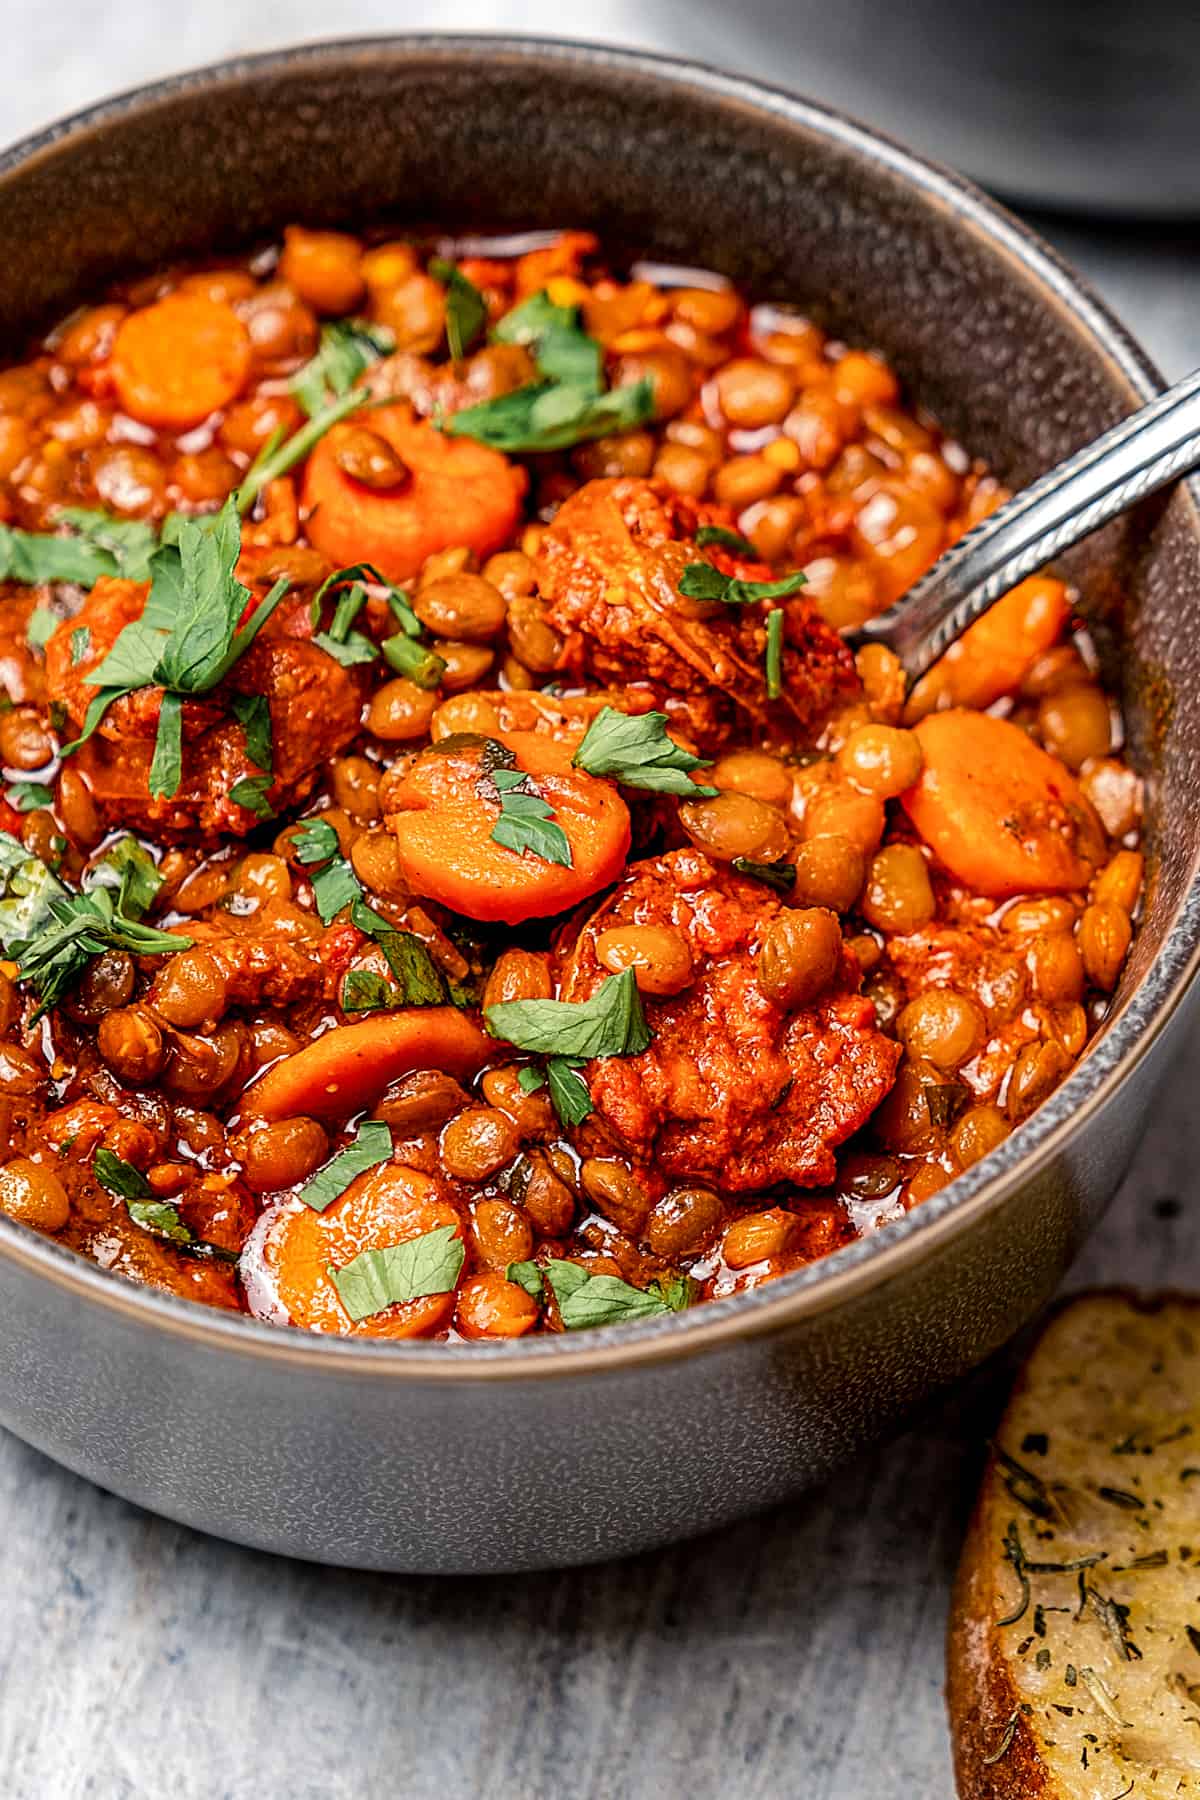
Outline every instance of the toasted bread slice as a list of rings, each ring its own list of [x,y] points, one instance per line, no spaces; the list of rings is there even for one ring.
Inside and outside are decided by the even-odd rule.
[[[1123,1292],[1097,1292],[1072,1300],[1051,1319],[1019,1379],[1001,1425],[965,1545],[952,1606],[948,1647],[948,1698],[960,1800],[1179,1800],[1200,1795],[1200,1299],[1171,1295],[1148,1301]]]

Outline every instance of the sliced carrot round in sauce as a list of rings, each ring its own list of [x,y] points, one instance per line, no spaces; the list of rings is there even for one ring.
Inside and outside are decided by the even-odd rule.
[[[930,714],[915,727],[925,760],[921,779],[900,800],[915,829],[954,877],[983,894],[1000,897],[1024,893],[1068,891],[1085,887],[1104,855],[1104,835],[1096,814],[1071,773],[1011,722],[961,708]]]
[[[465,1080],[475,1075],[496,1047],[464,1011],[447,1006],[411,1008],[332,1028],[296,1052],[275,1063],[246,1090],[241,1107],[251,1117],[273,1119],[304,1116],[347,1118],[371,1103],[390,1082],[417,1069],[435,1068]]]
[[[1047,576],[1033,576],[1015,586],[964,632],[914,688],[906,708],[909,721],[920,718],[943,702],[981,710],[1018,688],[1036,657],[1057,643],[1071,614],[1066,584]]]
[[[620,878],[632,839],[629,813],[614,784],[571,768],[572,746],[535,732],[508,732],[494,739],[512,752],[554,814],[571,850],[570,868],[527,850],[516,851],[491,838],[501,810],[498,800],[485,797],[484,740],[450,737],[419,756],[404,775],[384,790],[385,819],[397,842],[402,875],[413,891],[470,918],[511,924],[565,912]]]
[[[335,426],[315,446],[306,467],[302,499],[309,515],[306,531],[311,542],[335,563],[371,562],[387,579],[400,582],[417,574],[428,557],[443,549],[464,544],[482,558],[504,547],[518,525],[527,481],[526,473],[495,450],[469,439],[446,436],[433,425],[416,420],[406,404],[372,408],[351,420],[385,439],[409,471],[408,480],[393,490],[373,490],[340,470],[336,456],[345,431]]]
[[[356,1323],[345,1310],[328,1270],[341,1270],[364,1251],[383,1249],[448,1225],[461,1232],[461,1220],[454,1206],[437,1198],[435,1183],[420,1171],[389,1164],[363,1173],[321,1214],[296,1201],[282,1208],[263,1238],[261,1253],[264,1270],[282,1310],[294,1325],[310,1330],[348,1335],[400,1338],[428,1336],[448,1326],[455,1306],[455,1291],[396,1303]]]
[[[245,325],[229,305],[197,293],[176,293],[127,315],[117,330],[110,368],[122,410],[140,422],[170,430],[185,430],[230,404],[243,388],[251,366],[251,342]]]

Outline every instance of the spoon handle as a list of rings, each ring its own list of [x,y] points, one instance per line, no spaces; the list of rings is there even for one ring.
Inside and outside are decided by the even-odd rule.
[[[897,654],[911,682],[922,676],[960,634],[1017,583],[1132,506],[1200,464],[1200,370],[1196,371],[1033,483],[963,536],[893,607],[865,623],[851,638],[853,644],[881,643]]]

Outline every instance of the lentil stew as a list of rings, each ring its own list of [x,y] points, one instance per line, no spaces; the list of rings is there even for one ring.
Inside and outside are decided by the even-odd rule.
[[[7,788],[0,806],[0,1209],[136,1280],[303,1329],[380,1336],[513,1337],[659,1315],[774,1278],[902,1215],[1000,1143],[1068,1073],[1104,1016],[1130,943],[1141,883],[1139,780],[1120,757],[1120,722],[1063,582],[1038,576],[1008,594],[909,695],[888,651],[849,651],[842,635],[895,600],[1005,490],[903,395],[880,356],[831,341],[784,302],[757,303],[702,271],[611,266],[586,232],[501,241],[366,237],[298,228],[256,255],[137,281],[66,320],[0,379],[0,756]]]

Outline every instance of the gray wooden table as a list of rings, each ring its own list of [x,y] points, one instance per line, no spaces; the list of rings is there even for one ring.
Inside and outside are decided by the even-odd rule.
[[[127,1800],[169,1792],[177,1800],[511,1800],[645,1800],[677,1792],[707,1800],[937,1800],[953,1792],[942,1704],[942,1636],[948,1589],[985,1436],[1007,1379],[1004,1366],[985,1370],[915,1430],[845,1472],[829,1489],[715,1537],[613,1566],[554,1575],[473,1581],[390,1578],[325,1570],[235,1549],[138,1512],[0,1433],[0,1794],[7,1800]],[[323,0],[263,0],[251,11],[228,0],[173,11],[168,38],[156,0],[70,0],[56,8],[10,0],[5,64],[0,73],[0,138],[12,137],[92,97],[176,66],[331,29]],[[1198,1042],[1173,1072],[1130,1178],[1070,1281],[1200,1282],[1196,1203]],[[1171,376],[1200,363],[1200,252],[1187,236],[1040,223],[1119,308]],[[332,26],[339,31],[493,23],[525,30],[563,28],[549,0],[451,0],[402,13],[386,0],[350,0]],[[632,0],[609,0],[584,21],[592,36],[646,37]]]

